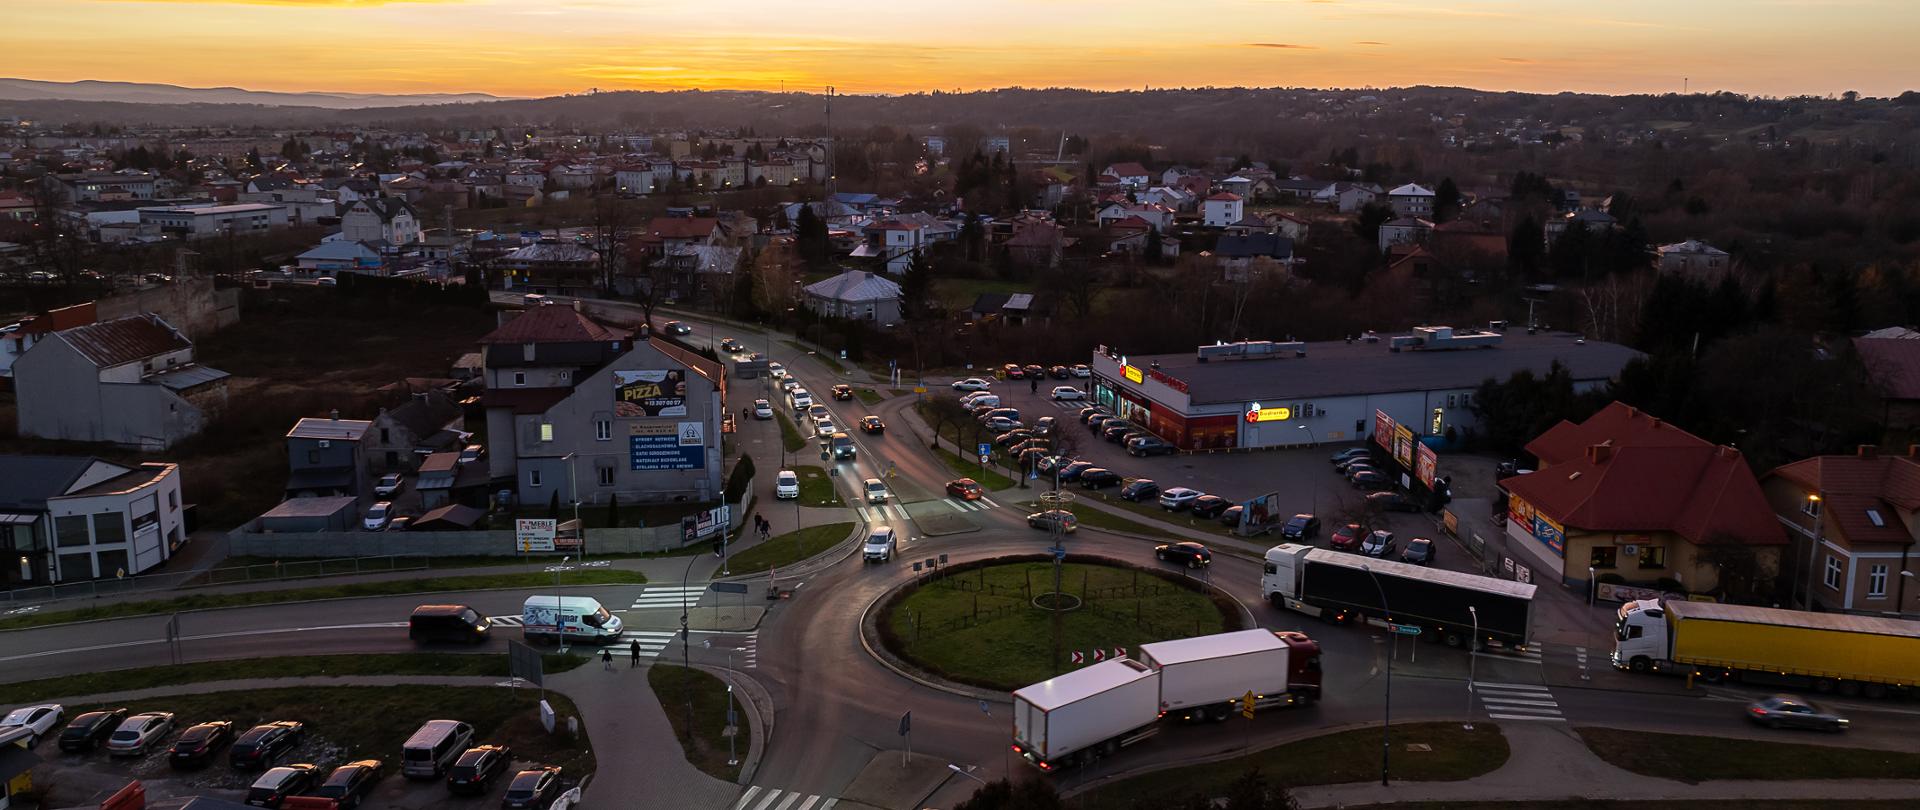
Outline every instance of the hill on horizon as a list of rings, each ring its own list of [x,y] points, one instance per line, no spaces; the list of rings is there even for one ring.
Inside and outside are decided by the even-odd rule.
[[[167,84],[89,80],[60,82],[0,77],[0,100],[19,101],[57,100],[149,104],[249,104],[346,110],[499,101],[510,98],[483,93],[459,93],[389,94],[337,92],[284,92],[251,90],[234,87],[194,88]]]

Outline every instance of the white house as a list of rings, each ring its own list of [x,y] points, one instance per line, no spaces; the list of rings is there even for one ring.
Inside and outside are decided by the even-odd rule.
[[[1387,194],[1389,202],[1397,217],[1430,218],[1433,214],[1435,193],[1413,182],[1390,190]]]
[[[239,204],[195,207],[177,206],[139,208],[140,226],[145,229],[183,238],[202,238],[215,236],[256,234],[288,224],[288,213],[285,207],[261,203]]]
[[[1244,218],[1244,199],[1238,195],[1227,192],[1220,192],[1207,197],[1202,206],[1203,222],[1207,227],[1223,228],[1238,222]]]
[[[1378,240],[1378,248],[1384,255],[1391,246],[1398,244],[1414,244],[1424,242],[1434,227],[1432,222],[1424,219],[1409,217],[1402,217],[1380,225]]]
[[[871,321],[881,325],[898,322],[901,288],[897,283],[867,271],[853,270],[803,288],[807,308],[821,316]]]
[[[1728,270],[1730,263],[1730,254],[1700,240],[1690,239],[1682,242],[1664,245],[1655,248],[1656,266],[1661,273],[1675,273],[1715,281]]]
[[[1128,188],[1139,189],[1147,187],[1152,179],[1151,174],[1147,169],[1137,162],[1127,162],[1107,166],[1103,173],[1117,178],[1120,185]]]
[[[1164,234],[1172,227],[1175,217],[1174,209],[1158,203],[1144,203],[1136,204],[1112,203],[1097,211],[1097,224],[1101,227],[1107,227],[1112,223],[1125,220],[1130,217],[1138,217]]]
[[[850,254],[854,258],[877,259],[887,272],[894,275],[905,274],[913,259],[924,247],[923,228],[919,223],[897,219],[887,219],[868,226],[863,231],[867,239]]]
[[[341,222],[341,234],[344,239],[355,242],[384,242],[394,245],[410,245],[420,240],[420,227],[418,219],[410,205],[400,198],[381,197],[362,199],[352,203],[343,212]]]

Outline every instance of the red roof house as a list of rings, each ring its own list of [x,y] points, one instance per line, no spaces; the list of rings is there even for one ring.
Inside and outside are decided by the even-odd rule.
[[[1787,553],[1786,570],[1799,604],[1827,610],[1863,610],[1920,614],[1920,591],[1902,571],[1920,578],[1920,556],[1914,542],[1920,538],[1920,446],[1910,446],[1904,455],[1881,454],[1875,446],[1860,446],[1854,454],[1818,456],[1779,466],[1762,477],[1762,488],[1795,547]],[[1809,546],[1816,535],[1820,543],[1817,550]]]

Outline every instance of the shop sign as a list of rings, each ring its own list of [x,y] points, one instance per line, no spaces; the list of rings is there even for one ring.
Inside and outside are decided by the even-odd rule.
[[[1148,376],[1166,386],[1182,393],[1189,393],[1189,388],[1187,383],[1157,370],[1149,370]]]
[[[1140,368],[1124,364],[1121,367],[1122,374],[1125,379],[1136,384],[1141,384],[1144,380],[1144,374]]]
[[[1286,421],[1292,418],[1292,409],[1288,407],[1263,407],[1260,403],[1256,402],[1249,405],[1244,417],[1247,423],[1257,423],[1275,421]]]

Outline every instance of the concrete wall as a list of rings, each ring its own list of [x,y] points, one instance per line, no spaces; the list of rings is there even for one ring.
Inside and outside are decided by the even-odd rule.
[[[240,316],[240,289],[216,290],[210,277],[182,276],[172,283],[119,294],[96,301],[98,320],[104,321],[146,312],[157,314],[192,340],[198,340],[238,321]]]
[[[41,340],[14,363],[14,376],[17,404],[18,431],[22,436],[83,441],[102,441],[107,439],[100,429],[103,419],[97,368],[68,344],[59,339]]]
[[[518,555],[512,531],[426,532],[350,532],[258,533],[235,530],[229,534],[232,554],[277,557],[341,557],[394,555],[439,556],[462,555],[512,556]],[[587,555],[672,550],[683,545],[680,526],[675,525],[649,528],[592,529],[587,532]],[[704,538],[696,543],[710,542]]]

